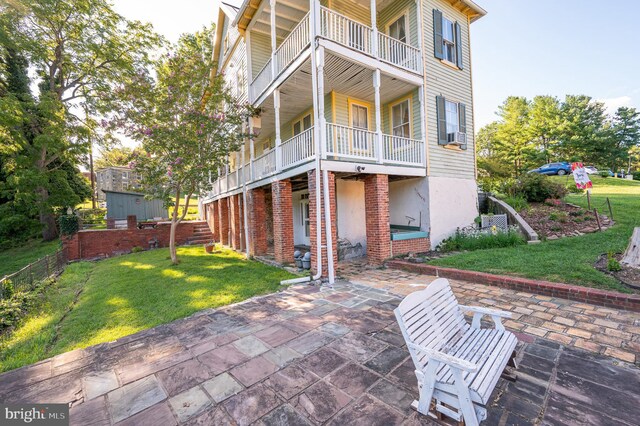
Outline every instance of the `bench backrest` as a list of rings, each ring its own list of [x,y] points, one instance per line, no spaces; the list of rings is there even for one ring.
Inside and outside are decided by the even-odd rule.
[[[423,290],[409,294],[400,304],[395,311],[401,329],[405,338],[414,343],[431,349],[440,350],[455,336],[469,328],[464,316],[452,291],[448,279],[438,278]]]

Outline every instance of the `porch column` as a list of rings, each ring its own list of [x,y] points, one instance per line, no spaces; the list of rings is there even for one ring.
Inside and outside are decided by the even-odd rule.
[[[218,225],[219,234],[218,232],[220,242],[224,245],[229,245],[229,197],[225,198],[221,198],[218,202],[218,214],[219,226]]]
[[[381,109],[380,92],[381,74],[379,69],[375,69],[373,76],[374,89],[375,105],[376,135],[376,142],[377,162],[382,164],[384,160],[383,145],[383,140],[381,124]]]
[[[250,151],[250,167],[251,181],[255,180],[254,168],[255,150],[255,146],[253,134],[254,129],[253,122],[253,118],[252,116],[249,120],[249,131],[250,137],[249,135]]]
[[[325,110],[324,87],[324,77],[325,55],[324,46],[319,46],[317,50],[317,78],[318,94],[317,98],[318,108],[316,124],[319,126],[320,145],[321,153],[321,158],[326,159],[326,127]]]
[[[248,231],[250,234],[249,253],[253,256],[266,254],[268,248],[267,241],[266,213],[265,198],[265,192],[264,188],[255,188],[248,191],[248,201],[247,210],[249,217],[250,228]]]
[[[377,17],[377,7],[376,0],[370,0],[371,24],[372,29],[372,33],[371,48],[372,56],[377,57],[378,55],[378,40]]]
[[[272,70],[272,78],[275,79],[276,73],[276,55],[275,53],[277,48],[276,29],[276,0],[270,0],[270,16],[271,38],[272,60],[271,64]]]
[[[230,243],[231,247],[237,250],[241,250],[241,225],[240,202],[240,194],[237,194],[229,197],[230,207],[230,212],[231,222],[230,226],[231,234],[231,239]]]
[[[294,245],[293,216],[292,193],[292,184],[290,180],[280,180],[272,183],[272,203],[274,235],[274,246],[275,260],[280,263],[291,263],[293,259]]]
[[[428,146],[426,127],[426,118],[425,103],[424,98],[425,88],[424,84],[419,87],[419,95],[420,121],[421,131],[419,139],[423,142],[424,152],[420,153],[421,157],[422,164],[428,166],[429,162],[428,155]]]
[[[276,169],[277,173],[281,171],[282,160],[281,145],[281,139],[280,116],[280,90],[276,88],[273,93],[273,97],[275,118],[275,139]]]
[[[219,232],[218,209],[218,201],[216,200],[209,204],[209,226],[213,236],[212,237],[215,242],[219,242]]]
[[[366,221],[367,253],[367,259],[370,264],[380,264],[386,259],[391,257],[390,223],[389,214],[389,195],[388,176],[379,174],[371,174],[366,176],[364,183],[365,185],[365,211],[367,212]]]
[[[316,215],[321,215],[322,255],[323,268],[322,269],[323,277],[328,277],[328,262],[326,238],[326,222],[324,219],[324,204],[321,200],[320,209],[316,204],[316,190],[321,191],[322,186],[321,182],[316,182],[316,175],[315,170],[308,171],[309,204],[310,241],[311,251],[311,270],[314,275],[317,271],[317,258],[316,254],[317,236],[317,228]],[[336,197],[335,174],[332,172],[328,172],[328,179],[331,221],[333,224],[337,223],[336,217]],[[331,226],[334,258],[334,270],[338,252],[337,247],[337,226]]]

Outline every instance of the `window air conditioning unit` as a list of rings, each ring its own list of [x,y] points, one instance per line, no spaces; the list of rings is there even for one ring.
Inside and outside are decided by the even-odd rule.
[[[451,132],[453,133],[448,133],[448,144],[451,145],[459,146],[467,144],[466,143],[466,133],[462,132]]]

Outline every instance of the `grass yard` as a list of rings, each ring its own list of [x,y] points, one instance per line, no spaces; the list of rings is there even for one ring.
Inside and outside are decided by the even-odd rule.
[[[540,279],[625,292],[629,292],[628,288],[617,282],[614,278],[595,269],[593,265],[599,255],[610,251],[621,252],[626,248],[634,226],[640,226],[640,182],[611,178],[592,177],[594,187],[592,191],[592,206],[605,215],[609,215],[605,202],[607,196],[611,200],[616,225],[604,232],[543,242],[539,244],[461,253],[429,262],[439,266]],[[566,201],[586,207],[587,201],[586,195],[569,195]],[[567,177],[558,178],[562,182],[567,182]]]
[[[278,291],[280,281],[294,277],[288,272],[253,261],[246,260],[239,254],[228,250],[211,256],[200,246],[178,248],[181,264],[173,266],[168,259],[168,248],[127,255],[96,262],[80,262],[69,265],[58,281],[46,290],[42,301],[12,334],[0,340],[0,373],[75,349],[106,342],[184,317],[203,309],[217,307],[238,302],[257,295]]]
[[[43,242],[39,240],[30,240],[24,245],[6,250],[0,251],[0,277],[16,272],[25,266],[43,257],[56,251],[60,246],[60,241]]]

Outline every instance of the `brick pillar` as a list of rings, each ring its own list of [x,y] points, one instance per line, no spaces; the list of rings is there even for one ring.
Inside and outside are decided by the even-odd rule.
[[[229,236],[229,198],[223,198],[218,200],[218,219],[219,241],[224,245],[230,245]]]
[[[219,223],[218,216],[219,218],[218,209],[218,201],[216,200],[209,204],[210,208],[209,213],[209,226],[211,230],[212,234],[212,238],[214,242],[219,242]]]
[[[231,231],[231,245],[234,249],[239,250],[241,249],[241,220],[242,220],[240,212],[240,200],[241,194],[237,194],[228,198],[230,205],[230,213],[231,221],[230,225]]]
[[[365,200],[366,222],[367,250],[367,258],[369,263],[374,264],[379,264],[391,256],[390,224],[389,213],[389,196],[388,175],[372,175],[365,177]]]
[[[249,251],[250,255],[262,255],[266,253],[268,248],[267,241],[266,213],[265,198],[265,192],[264,188],[254,188],[256,189],[249,190],[247,195],[248,201],[248,207],[249,234],[250,238],[249,247]]]
[[[128,215],[127,218],[127,229],[136,229],[137,227],[137,219],[136,215]]]
[[[244,251],[246,250],[246,240],[244,216],[244,206],[243,193],[238,194],[238,203],[239,225],[239,235],[240,241],[239,250]]]
[[[316,175],[315,170],[308,171],[308,183],[309,193],[310,223],[311,269],[314,274],[317,272],[317,240],[316,213],[320,211],[321,217],[321,225],[322,245],[326,247],[326,237],[324,207],[324,195],[322,193],[320,209],[316,207]],[[334,271],[337,260],[337,243],[338,239],[337,234],[336,207],[335,176],[333,172],[328,172],[330,206],[331,214],[333,251],[334,261]],[[323,277],[328,276],[327,250],[323,247],[322,252],[322,273]],[[323,185],[319,187],[322,189]]]
[[[292,185],[290,180],[283,180],[272,183],[272,202],[275,260],[280,263],[291,263],[293,259],[294,246],[293,225]]]

